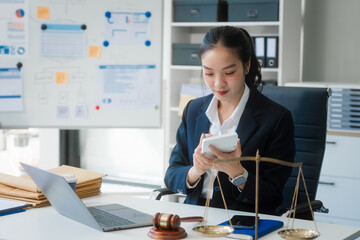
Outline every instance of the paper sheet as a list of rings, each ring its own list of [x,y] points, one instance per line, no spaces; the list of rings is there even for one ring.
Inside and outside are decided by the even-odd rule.
[[[19,201],[14,201],[10,200],[0,199],[0,214],[3,213],[13,211],[18,209],[23,208],[28,206],[28,203]]]
[[[97,97],[96,101],[98,106],[101,106],[101,109],[157,109],[160,105],[160,73],[158,68],[154,65],[100,65],[98,69],[99,71],[98,78]]]
[[[40,32],[40,54],[43,55],[68,56],[86,56],[86,29],[83,30],[81,25],[69,24],[43,24],[45,29]]]
[[[21,69],[14,67],[10,67],[0,66],[0,112],[18,112],[23,110],[23,81],[22,76]]]

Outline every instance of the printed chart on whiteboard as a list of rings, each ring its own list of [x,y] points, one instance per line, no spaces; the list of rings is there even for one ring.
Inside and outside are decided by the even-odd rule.
[[[0,66],[0,112],[15,112],[23,110],[23,95],[22,80],[21,69],[16,67],[10,67]]]
[[[97,95],[98,103],[98,108],[123,109],[129,108],[134,109],[155,109],[159,108],[160,102],[160,98],[158,92],[159,82],[155,80],[159,78],[159,71],[155,65],[100,65],[99,68],[98,91]]]
[[[28,18],[29,14],[27,0],[1,0],[0,13],[0,57],[20,57],[20,58],[28,56],[28,31],[29,25]]]

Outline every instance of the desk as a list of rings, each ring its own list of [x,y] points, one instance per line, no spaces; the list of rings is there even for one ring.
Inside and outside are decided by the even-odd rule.
[[[151,239],[146,235],[151,227],[146,227],[133,229],[116,231],[104,233],[77,222],[58,214],[53,207],[38,208],[30,209],[25,212],[0,217],[0,239],[19,240],[25,239],[30,240],[46,240],[50,239],[54,240],[58,239],[65,240],[79,239],[94,240],[101,240],[114,239],[119,240],[138,239]],[[198,215],[202,216],[204,212],[204,207],[184,204],[123,196],[117,193],[105,193],[101,195],[84,199],[84,203],[88,206],[112,203],[119,203],[153,215],[157,212],[178,214],[181,217]],[[360,228],[326,223],[318,223],[318,227],[321,235],[318,239],[324,239],[328,240],[335,239],[355,239],[360,236]],[[210,208],[208,218],[209,224],[217,224],[227,220],[227,213],[222,209]],[[180,224],[186,231],[188,235],[187,239],[204,239],[191,230],[197,223],[184,223]],[[296,228],[306,228],[315,229],[313,221],[298,220],[294,223]],[[259,215],[264,219],[272,219],[281,220],[286,224],[288,219],[279,217],[267,215]],[[281,239],[276,232],[266,235],[262,239]],[[241,214],[239,211],[229,211],[230,215]],[[210,238],[213,239],[228,239],[226,238]]]

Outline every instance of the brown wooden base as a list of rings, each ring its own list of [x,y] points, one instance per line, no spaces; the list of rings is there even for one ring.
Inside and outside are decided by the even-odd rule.
[[[180,227],[177,231],[161,230],[154,227],[152,227],[149,232],[148,235],[150,237],[156,239],[182,239],[187,237],[187,234],[184,229]]]

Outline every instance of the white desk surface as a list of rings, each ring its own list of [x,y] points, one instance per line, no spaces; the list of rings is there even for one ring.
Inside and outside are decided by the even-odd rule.
[[[61,215],[52,207],[47,207],[30,209],[24,212],[14,214],[0,217],[0,240],[6,239],[13,240],[20,240],[24,239],[29,240],[50,240],[62,239],[69,240],[73,239],[100,240],[115,239],[119,240],[136,239],[152,239],[147,236],[150,227],[146,227],[108,232],[102,232],[72,220]],[[84,203],[88,206],[112,203],[119,203],[153,215],[157,212],[164,213],[178,214],[180,217],[195,216],[203,216],[205,207],[183,204],[123,196],[117,193],[104,193],[99,196],[83,199]],[[318,228],[321,235],[318,239],[334,240],[341,239],[356,239],[360,237],[360,227],[345,226],[318,222]],[[222,209],[210,208],[208,214],[208,225],[214,225],[220,223],[228,219],[226,211]],[[180,224],[186,231],[188,235],[187,239],[205,239],[191,229],[197,224],[184,222]],[[314,221],[296,220],[294,228],[303,228],[315,230]],[[259,215],[263,219],[272,219],[284,221],[284,228],[288,219],[279,217],[267,215]],[[283,239],[276,233],[280,230],[276,230],[260,239]],[[243,213],[236,211],[229,211],[230,216]],[[230,239],[228,238],[210,238],[213,239]]]

